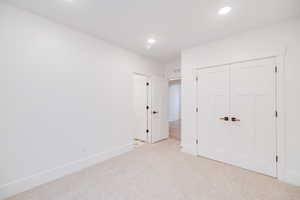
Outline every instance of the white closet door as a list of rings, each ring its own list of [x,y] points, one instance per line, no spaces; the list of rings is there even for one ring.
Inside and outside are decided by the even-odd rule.
[[[228,126],[229,122],[222,118],[228,117],[229,109],[229,66],[223,66],[221,67],[216,67],[212,68],[202,69],[198,71],[198,110],[198,141],[199,139],[198,151],[199,155],[211,158],[217,160],[226,160],[229,154],[231,140]]]
[[[238,121],[231,121],[230,129],[230,133],[232,140],[232,150],[229,161],[234,164],[242,167],[275,177],[276,175],[276,134],[275,125],[276,121],[275,114],[275,82],[275,58],[248,62],[231,65],[231,103],[230,107],[231,113],[231,117],[235,117]]]
[[[147,109],[146,109],[148,102],[148,88],[146,84],[148,80],[149,79],[145,76],[139,75],[133,75],[134,91],[133,99],[134,103],[134,131],[134,138],[137,139],[144,141],[147,141],[147,132],[146,134],[147,126]]]
[[[198,151],[199,155],[238,166],[240,167],[276,177],[276,142],[275,93],[276,89],[275,70],[275,59],[266,59],[257,61],[248,62],[226,66],[198,70],[198,105],[199,109],[198,114]],[[221,117],[229,116],[229,121],[220,120]]]
[[[168,83],[166,79],[159,77],[153,76],[155,77],[151,77],[151,85],[150,85],[152,93],[152,99],[151,104],[152,102],[151,111],[152,124],[151,135],[152,143],[168,138],[168,132],[167,111],[167,101],[168,87]]]

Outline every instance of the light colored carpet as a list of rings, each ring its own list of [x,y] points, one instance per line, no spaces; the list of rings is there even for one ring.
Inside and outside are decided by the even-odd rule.
[[[275,179],[245,170],[221,163],[202,158],[197,157],[180,152],[178,145],[174,140],[168,140],[157,144],[151,145],[145,145],[133,151],[82,171],[45,185],[39,187],[9,199],[12,200],[300,200],[300,188],[281,183]]]

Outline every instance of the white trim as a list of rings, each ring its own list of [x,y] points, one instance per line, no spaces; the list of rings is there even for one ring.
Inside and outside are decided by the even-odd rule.
[[[231,65],[235,64],[244,63],[252,61],[262,60],[264,59],[273,58],[280,57],[277,55],[271,55],[271,56],[255,57],[247,59],[237,61],[227,62],[223,64],[209,65],[210,66],[197,67],[193,69],[197,70],[206,68],[219,67],[226,65]]]
[[[277,154],[279,158],[277,165],[277,171],[278,179],[284,181],[286,174],[286,131],[285,127],[286,121],[286,109],[285,104],[286,100],[285,87],[285,58],[287,50],[285,50],[285,52],[280,56],[276,56],[276,61],[278,69],[277,78],[277,109],[278,113],[277,124]]]
[[[275,61],[278,68],[277,79],[277,86],[276,90],[277,94],[276,98],[277,102],[277,106],[278,116],[276,125],[277,143],[277,155],[279,156],[279,160],[277,164],[277,179],[288,183],[290,179],[286,176],[286,167],[285,169],[286,161],[286,140],[285,121],[286,117],[285,116],[285,78],[284,80],[285,74],[285,58],[287,50],[285,47],[282,51],[272,55],[266,55],[259,57],[255,57],[237,61],[230,62],[226,63],[194,68],[195,77],[197,76],[197,72],[199,69],[215,67],[240,63],[264,59],[269,58],[275,58]],[[299,179],[300,175],[299,177],[292,180],[295,184],[296,181],[298,186],[300,182]],[[196,124],[196,138],[199,139],[197,128],[198,121]],[[194,107],[199,107],[197,99],[196,100],[196,106]],[[195,148],[198,149],[198,147]],[[197,153],[198,155],[198,150]]]
[[[196,94],[196,104],[195,109],[198,109],[195,112],[195,118],[196,128],[195,126],[196,130],[196,135],[194,140],[199,142],[199,122],[198,124],[199,120],[199,103],[198,105],[199,100],[198,95],[199,97],[198,92],[198,88],[199,90],[198,83],[198,69],[195,69],[194,72],[196,74],[195,79],[193,82],[195,84]],[[199,154],[199,146],[196,141],[196,145],[195,152],[198,157]]]
[[[128,152],[134,149],[132,144],[128,144],[123,146],[112,149],[108,151],[89,156],[89,157],[82,159],[48,170],[35,174],[31,176],[19,179],[4,185],[0,185],[0,199],[4,199],[17,194],[31,189],[35,187],[55,180],[65,176],[81,170],[99,163],[112,158]]]

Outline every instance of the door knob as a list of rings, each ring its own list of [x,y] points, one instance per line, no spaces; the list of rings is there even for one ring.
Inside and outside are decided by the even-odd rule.
[[[241,120],[234,117],[232,117],[231,120],[233,122],[237,122]]]
[[[157,111],[153,111],[153,114],[158,114],[158,112]]]
[[[220,118],[220,120],[229,121],[229,117],[222,117],[224,118]]]

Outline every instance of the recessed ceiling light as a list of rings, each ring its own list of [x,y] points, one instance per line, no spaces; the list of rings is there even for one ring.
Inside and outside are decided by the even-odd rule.
[[[69,2],[73,2],[73,0],[65,0],[63,1]]]
[[[147,40],[148,44],[155,44],[156,43],[156,39],[154,38],[150,38]]]
[[[231,7],[227,6],[222,8],[218,11],[219,16],[220,15],[225,15],[227,14],[231,11]]]
[[[151,49],[152,46],[151,45],[147,45],[146,48],[147,50]]]

